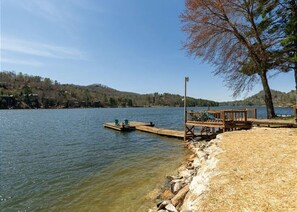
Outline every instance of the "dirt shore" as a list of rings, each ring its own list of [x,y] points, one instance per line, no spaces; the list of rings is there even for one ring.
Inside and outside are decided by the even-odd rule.
[[[281,128],[254,128],[249,130],[226,132],[217,136],[217,138],[209,142],[189,142],[186,146],[190,149],[193,154],[187,158],[187,162],[179,168],[177,176],[169,176],[168,187],[157,197],[157,205],[149,211],[169,211],[173,212],[178,211],[188,212],[197,211],[241,211],[245,212],[262,211],[297,211],[297,129]]]
[[[202,195],[198,206],[195,211],[293,211],[297,211],[297,129],[287,129],[256,128],[246,131],[229,132],[222,134],[218,145],[222,152],[217,155],[218,162],[216,167],[212,171],[217,173],[209,182],[205,191]]]

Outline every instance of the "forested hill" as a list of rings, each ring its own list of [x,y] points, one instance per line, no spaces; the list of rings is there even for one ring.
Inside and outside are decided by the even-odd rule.
[[[91,107],[142,107],[165,106],[183,106],[182,96],[168,93],[161,94],[157,93],[144,95],[135,93],[119,91],[100,84],[95,84],[87,86],[82,86],[70,84],[61,84],[48,78],[43,78],[39,76],[30,76],[25,74],[5,71],[0,73],[0,109],[15,108],[68,108]],[[217,102],[201,99],[188,98],[188,106],[216,106],[220,103]]]
[[[260,92],[254,95],[243,100],[238,101],[222,102],[219,104],[222,106],[263,106],[265,105],[264,98],[264,93],[265,92],[261,91]],[[284,107],[289,106],[289,107],[295,104],[295,91],[293,91],[293,90],[287,93],[273,90],[271,90],[272,94],[272,98],[273,100],[274,106],[280,107],[282,106]]]

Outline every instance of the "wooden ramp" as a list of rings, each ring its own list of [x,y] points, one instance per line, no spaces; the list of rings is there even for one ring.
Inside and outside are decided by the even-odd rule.
[[[173,130],[167,129],[159,128],[148,126],[136,126],[135,129],[141,131],[149,133],[151,133],[163,136],[172,137],[183,139],[184,137],[184,131]]]

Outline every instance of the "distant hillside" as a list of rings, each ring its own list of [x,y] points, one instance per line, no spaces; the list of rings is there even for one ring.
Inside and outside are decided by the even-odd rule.
[[[178,107],[183,106],[182,96],[168,93],[160,94],[158,93],[141,95],[136,93],[126,92],[119,91],[100,84],[95,84],[87,86],[82,86],[70,84],[61,84],[48,78],[43,78],[39,76],[30,76],[25,74],[5,71],[6,72],[0,72],[0,109],[15,108],[68,108],[91,107],[146,107],[165,106]],[[218,106],[218,102],[201,99],[188,98],[188,106]]]
[[[222,102],[221,101],[220,106],[263,106],[265,105],[264,98],[264,93],[265,92],[261,91],[260,92],[254,95],[243,100],[238,101]],[[291,106],[295,104],[295,91],[293,91],[293,90],[287,93],[278,91],[272,90],[272,95],[274,106],[279,107]]]

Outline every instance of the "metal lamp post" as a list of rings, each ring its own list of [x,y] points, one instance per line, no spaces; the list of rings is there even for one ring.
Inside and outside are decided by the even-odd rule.
[[[184,141],[186,141],[186,130],[187,114],[187,98],[186,100],[187,96],[187,82],[189,81],[189,77],[185,77],[184,86],[185,86],[184,90],[185,88],[184,93]]]

